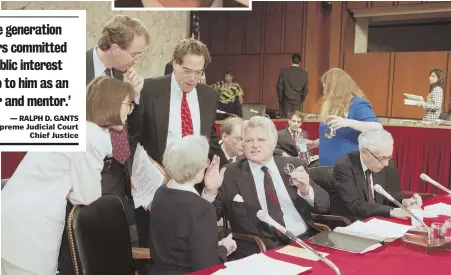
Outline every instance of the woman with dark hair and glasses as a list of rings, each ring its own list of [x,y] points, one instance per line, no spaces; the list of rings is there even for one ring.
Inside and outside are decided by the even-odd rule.
[[[432,69],[429,75],[429,81],[430,85],[429,92],[426,102],[419,102],[416,106],[424,108],[424,113],[423,120],[424,122],[435,123],[439,117],[442,111],[443,96],[444,86],[444,72],[440,69]]]

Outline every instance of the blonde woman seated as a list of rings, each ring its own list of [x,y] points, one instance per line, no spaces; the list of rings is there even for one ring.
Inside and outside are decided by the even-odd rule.
[[[382,125],[379,122],[373,111],[370,103],[365,97],[364,93],[353,79],[344,71],[338,68],[332,68],[325,73],[321,79],[324,92],[320,118],[321,120],[319,131],[319,166],[333,166],[335,162],[346,154],[358,150],[358,137],[360,133],[369,130],[378,129],[382,129]]]
[[[203,181],[205,173],[207,181],[210,167],[208,158],[209,144],[206,138],[202,136],[186,136],[178,142],[173,143],[165,152],[163,158],[163,164],[167,174],[171,179],[168,184],[160,187],[155,194],[150,213],[150,250],[154,263],[151,270],[151,274],[156,275],[172,274],[170,275],[185,274],[220,264],[226,260],[226,256],[236,250],[236,244],[230,235],[218,242],[218,232],[216,224],[216,211],[212,204],[202,198],[193,186]],[[215,161],[219,161],[217,155]]]
[[[2,191],[1,202],[2,241],[1,262],[1,275],[49,275],[56,274],[58,257],[65,221],[67,199],[74,205],[87,205],[98,199],[101,195],[101,174],[104,158],[113,152],[108,129],[112,127],[122,127],[126,120],[134,94],[133,87],[128,83],[108,77],[100,77],[93,80],[87,89],[86,102],[86,152],[28,152]]]

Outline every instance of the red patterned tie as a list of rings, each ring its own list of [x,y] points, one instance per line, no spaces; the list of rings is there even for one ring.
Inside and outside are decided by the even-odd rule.
[[[125,130],[119,131],[115,131],[117,130],[110,129],[111,139],[113,151],[113,158],[117,160],[119,163],[124,164],[128,159],[130,155],[130,149],[128,141],[128,137],[126,132]]]
[[[182,133],[182,137],[189,135],[193,135],[193,126],[191,114],[189,106],[187,100],[186,96],[187,94],[186,92],[182,92],[183,94],[181,105],[181,117]]]

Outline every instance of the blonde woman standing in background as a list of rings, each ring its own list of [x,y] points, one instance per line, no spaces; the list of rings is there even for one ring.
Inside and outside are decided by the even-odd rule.
[[[320,118],[321,119],[319,137],[319,166],[333,166],[336,160],[350,152],[358,150],[358,137],[361,132],[373,129],[383,129],[373,111],[371,104],[365,99],[365,95],[354,80],[344,71],[338,68],[332,68],[325,73],[321,79],[323,86],[324,95]]]

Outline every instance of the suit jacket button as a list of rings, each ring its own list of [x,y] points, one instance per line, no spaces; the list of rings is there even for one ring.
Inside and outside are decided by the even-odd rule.
[[[241,219],[244,220],[245,218],[244,214],[243,216],[242,214]]]

